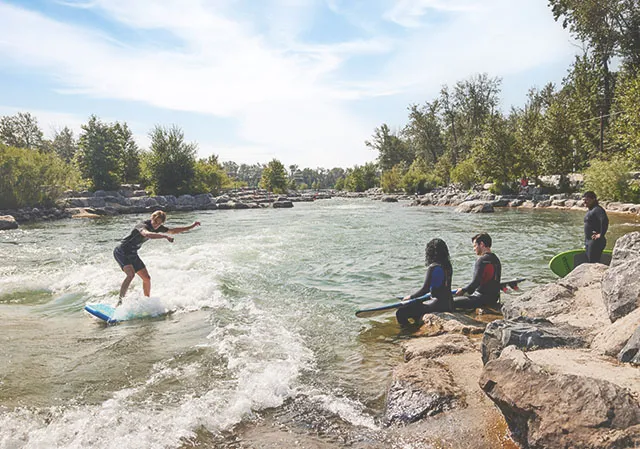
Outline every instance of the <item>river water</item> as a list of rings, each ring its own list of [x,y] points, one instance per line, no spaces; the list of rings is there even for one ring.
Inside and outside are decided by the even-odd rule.
[[[164,240],[147,241],[140,252],[152,277],[152,296],[173,314],[106,327],[82,311],[86,302],[115,302],[123,275],[111,254],[114,247],[142,216],[124,216],[94,220],[66,220],[22,226],[19,230],[0,232],[0,448],[117,448],[256,447],[289,438],[291,447],[390,447],[388,431],[380,425],[385,393],[394,366],[402,360],[398,342],[408,336],[400,331],[392,314],[371,321],[354,317],[356,309],[390,301],[394,295],[412,293],[423,284],[425,242],[434,237],[445,238],[452,254],[455,286],[468,282],[475,258],[469,237],[483,229],[493,234],[495,251],[503,261],[503,278],[527,277],[524,289],[555,279],[546,264],[557,252],[582,246],[582,211],[502,210],[492,214],[458,214],[453,208],[417,207],[366,200],[335,199],[295,204],[295,208],[230,211],[204,211],[169,214],[168,227],[202,221],[202,227],[177,236],[173,245]],[[616,236],[638,229],[637,218],[611,216],[610,248]],[[130,305],[143,294],[140,279],[135,279],[127,299]]]

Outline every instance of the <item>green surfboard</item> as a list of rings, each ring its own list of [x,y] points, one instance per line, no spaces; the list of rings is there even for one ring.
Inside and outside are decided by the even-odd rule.
[[[570,273],[574,268],[583,263],[587,262],[585,249],[577,249],[564,252],[557,255],[552,258],[549,264],[549,268],[559,277],[563,277]],[[599,262],[608,265],[611,263],[612,251],[610,250],[604,250],[604,251]]]

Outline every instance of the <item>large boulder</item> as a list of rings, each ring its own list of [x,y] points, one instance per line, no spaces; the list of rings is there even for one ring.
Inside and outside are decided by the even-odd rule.
[[[602,299],[600,288],[600,282],[607,268],[604,264],[582,264],[565,277],[553,283],[535,288],[519,296],[511,295],[503,297],[503,305],[502,310],[505,319],[511,320],[521,316],[532,318],[545,318],[555,323],[565,323],[595,333],[610,324]]]
[[[468,213],[489,213],[494,212],[494,207],[490,202],[480,201],[465,201],[460,204],[456,209],[457,212]]]
[[[636,330],[640,322],[640,307],[629,314],[613,323],[606,326],[595,335],[591,344],[591,348],[599,355],[603,355],[613,357],[617,357]]]
[[[7,230],[16,229],[19,227],[18,224],[15,219],[12,215],[2,215],[4,216],[0,216],[0,230]]]
[[[541,318],[534,319],[524,317],[520,317],[512,321],[500,320],[491,322],[487,327],[483,335],[482,344],[482,361],[486,363],[499,357],[504,348],[512,346],[525,350],[535,350],[558,347],[585,347],[587,344],[579,329],[567,324],[555,325],[548,320]]]
[[[434,359],[445,355],[458,354],[466,352],[473,352],[477,351],[477,344],[471,341],[468,336],[457,334],[446,334],[427,338],[415,338],[402,343],[404,351],[405,362],[420,357]]]
[[[427,416],[432,416],[455,407],[459,393],[451,373],[443,363],[434,360],[423,358],[416,358],[399,366],[394,370],[392,382],[387,395],[385,411],[383,420],[386,425],[397,424],[407,424],[421,419]]]
[[[640,232],[633,232],[626,235],[617,240],[613,252],[611,264],[602,281],[602,295],[611,321],[613,322],[629,313],[640,306]]]
[[[618,355],[618,359],[622,362],[629,362],[635,364],[640,364],[640,325]]]
[[[561,448],[607,449],[639,447],[640,443],[640,405],[637,398],[639,387],[636,369],[596,360],[579,350],[549,349],[526,354],[511,345],[503,351],[500,357],[486,364],[479,382],[481,387],[500,409],[505,417],[513,438],[524,447],[532,449]]]

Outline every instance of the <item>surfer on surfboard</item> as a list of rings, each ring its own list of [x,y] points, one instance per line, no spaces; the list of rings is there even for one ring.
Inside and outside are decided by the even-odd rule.
[[[150,276],[143,261],[140,258],[137,253],[143,243],[150,239],[165,239],[172,243],[175,239],[169,235],[177,234],[188,231],[199,225],[200,227],[200,222],[196,221],[189,226],[184,227],[168,228],[163,225],[166,219],[166,212],[158,210],[153,213],[149,220],[142,221],[136,225],[129,235],[122,239],[121,243],[115,248],[113,253],[116,260],[126,276],[122,283],[120,290],[118,305],[120,305],[130,285],[136,274],[142,279],[144,296],[149,297],[151,286]]]

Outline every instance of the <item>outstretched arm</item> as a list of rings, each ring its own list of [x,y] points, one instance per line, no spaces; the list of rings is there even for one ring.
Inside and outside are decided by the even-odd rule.
[[[140,232],[140,233],[143,237],[151,239],[166,239],[170,242],[174,242],[174,238],[168,235],[161,233],[150,232],[144,229],[138,231]]]
[[[190,225],[191,226],[181,227],[171,228],[166,231],[170,234],[177,234],[188,231],[196,227],[201,225],[200,222],[196,221],[195,222]]]

